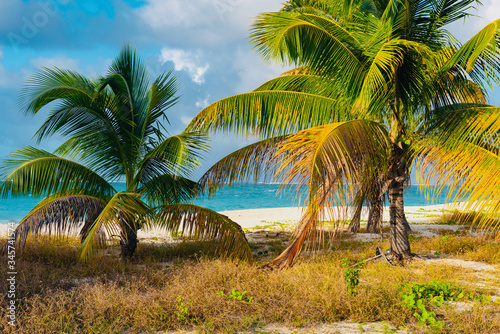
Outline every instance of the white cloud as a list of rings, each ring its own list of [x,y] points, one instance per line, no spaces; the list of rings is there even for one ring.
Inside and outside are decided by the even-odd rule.
[[[250,51],[248,47],[247,47],[237,49],[234,59],[233,68],[238,74],[240,80],[234,87],[236,94],[252,91],[265,82],[278,76],[289,69],[274,64],[270,65],[265,64],[256,54]]]
[[[207,22],[207,15],[202,15],[213,1],[207,0],[190,1],[180,0],[149,0],[147,4],[139,8],[139,14],[141,17],[147,24],[156,29],[161,29],[180,26],[185,27],[189,27]]]
[[[248,35],[248,28],[252,21],[251,18],[262,12],[279,10],[283,0],[194,0],[187,1],[182,0],[148,0],[145,5],[137,9],[137,13],[140,19],[155,32],[168,39],[175,40],[178,45],[186,45],[186,43],[192,43],[214,49],[236,40],[244,40]]]
[[[487,24],[495,20],[500,19],[500,2],[497,0],[482,0],[483,6],[479,8],[479,16],[483,17],[484,18],[486,22],[483,21],[483,25]]]
[[[206,95],[206,96],[202,101],[201,97],[195,104],[196,108],[203,109],[209,105],[209,101],[210,95]]]
[[[186,126],[191,122],[192,118],[185,116],[181,116],[180,119],[181,123],[185,126]]]
[[[43,58],[45,57],[34,58],[30,60],[31,65],[32,65],[38,69],[43,67],[52,68],[56,67],[62,69],[66,69],[78,71],[79,70],[80,60],[76,59],[70,58],[64,55],[60,55],[50,58]]]
[[[204,75],[209,68],[209,64],[202,64],[201,62],[199,53],[194,53],[178,49],[163,48],[161,51],[160,59],[163,65],[166,61],[171,61],[174,63],[174,67],[176,71],[180,71],[184,70],[188,72],[192,79],[194,83],[200,84],[204,83]]]

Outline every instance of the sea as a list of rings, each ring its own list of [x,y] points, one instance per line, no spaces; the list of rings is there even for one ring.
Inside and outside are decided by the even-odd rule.
[[[288,185],[283,188],[281,184],[253,183],[247,184],[238,184],[220,190],[213,196],[209,198],[203,197],[197,198],[191,203],[206,207],[215,211],[223,211],[266,208],[291,207],[297,206],[301,204],[301,196],[305,193],[306,189]],[[23,219],[26,215],[42,198],[28,197],[0,199],[0,224],[6,224],[10,222],[18,222]],[[404,192],[404,200],[405,206],[423,206],[435,204],[444,204],[449,202],[446,189],[438,196],[430,199],[426,194],[432,193],[433,187],[423,187],[412,185]],[[120,183],[113,183],[116,190],[124,190],[125,185]]]

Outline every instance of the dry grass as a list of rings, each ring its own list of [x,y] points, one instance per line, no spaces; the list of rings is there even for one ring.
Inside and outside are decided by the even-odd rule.
[[[303,256],[298,264],[288,271],[278,272],[259,270],[255,264],[238,263],[212,258],[214,244],[187,242],[169,246],[140,245],[133,261],[125,264],[109,256],[90,263],[76,262],[78,240],[70,239],[63,242],[59,241],[29,246],[25,254],[17,259],[18,327],[14,330],[9,326],[3,313],[0,322],[0,332],[13,333],[152,333],[163,330],[194,329],[201,332],[228,332],[245,331],[266,323],[279,322],[298,327],[347,319],[360,322],[389,321],[396,327],[403,326],[414,332],[428,332],[428,328],[418,327],[411,311],[402,304],[399,289],[400,285],[409,282],[425,283],[431,280],[446,282],[464,287],[464,282],[470,281],[469,271],[448,266],[424,264],[418,261],[404,268],[389,267],[385,262],[369,262],[362,268],[356,296],[348,294],[344,280],[343,258],[348,258],[353,263],[372,256],[376,247],[389,248],[387,241],[366,243],[350,241],[346,239],[335,242],[330,249],[313,252],[314,256]],[[460,235],[446,237],[412,240],[413,251],[423,254],[437,251],[462,258],[493,263],[500,263],[498,245],[488,240]],[[440,310],[439,317],[447,322],[443,333],[489,333],[500,332],[500,307],[477,302],[471,312],[457,314],[451,307]],[[268,253],[256,257],[261,263],[280,251],[283,244],[271,240]],[[225,297],[234,289],[252,298],[251,302],[235,300]],[[475,294],[482,292],[480,287],[471,285],[464,288]],[[1,306],[4,313],[7,303],[3,299]],[[5,272],[0,272],[0,279],[5,282]],[[255,253],[263,245],[253,245]],[[5,294],[5,285],[1,285],[0,293]],[[218,295],[221,290],[225,296]]]
[[[465,260],[485,262],[491,264],[500,264],[500,240],[481,235],[473,236],[466,232],[460,232],[456,233],[452,232],[450,234],[446,234],[433,238],[423,238],[418,241],[413,243],[412,248],[413,251],[419,254],[424,254],[431,253],[440,255],[444,254]]]

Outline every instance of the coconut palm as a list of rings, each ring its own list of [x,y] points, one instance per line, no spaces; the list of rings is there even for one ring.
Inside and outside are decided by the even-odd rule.
[[[475,107],[486,102],[487,85],[498,82],[499,60],[499,20],[490,23],[462,46],[446,29],[447,25],[466,17],[475,0],[355,0],[349,1],[294,0],[286,2],[280,12],[260,14],[252,26],[251,41],[264,60],[280,62],[297,68],[262,85],[253,92],[229,97],[214,103],[203,110],[193,120],[188,129],[256,134],[264,139],[225,158],[210,170],[201,181],[212,193],[223,183],[232,183],[265,170],[272,170],[278,179],[297,182],[308,187],[307,210],[288,248],[271,265],[283,268],[292,265],[307,236],[313,233],[316,222],[324,210],[331,211],[333,206],[359,205],[364,202],[379,203],[385,193],[389,199],[391,252],[398,261],[409,258],[411,253],[404,210],[403,190],[409,181],[410,168],[424,146],[432,145],[430,126],[439,122],[424,122],[438,115],[445,119],[462,107]],[[353,142],[352,135],[366,137],[366,142]],[[337,148],[337,153],[327,149],[330,144]],[[355,128],[338,133],[341,127]],[[337,130],[326,131],[324,127]]]
[[[196,183],[188,179],[199,163],[199,156],[206,148],[206,138],[196,133],[184,132],[178,135],[166,136],[162,122],[168,122],[166,111],[176,104],[177,80],[170,72],[163,73],[151,83],[144,63],[134,49],[126,45],[110,66],[107,74],[95,80],[87,78],[73,71],[54,68],[41,70],[29,80],[22,93],[23,109],[27,114],[33,115],[50,108],[48,117],[34,136],[38,142],[57,133],[67,140],[53,153],[32,147],[19,149],[3,162],[1,170],[4,181],[1,185],[2,196],[44,196],[43,200],[21,221],[15,232],[17,247],[21,251],[29,235],[36,237],[43,232],[60,235],[79,230],[82,239],[81,256],[84,260],[97,252],[110,236],[119,236],[122,256],[129,259],[137,248],[137,230],[154,226],[177,232],[179,228],[194,237],[217,239],[220,254],[230,254],[243,258],[251,258],[251,253],[242,230],[234,221],[211,210],[187,203],[195,194]],[[125,190],[120,191],[109,181],[125,181]]]

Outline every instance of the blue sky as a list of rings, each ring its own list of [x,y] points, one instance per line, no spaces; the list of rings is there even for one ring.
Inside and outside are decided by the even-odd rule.
[[[41,67],[58,67],[76,70],[88,76],[95,76],[105,73],[107,66],[126,42],[136,46],[146,61],[153,77],[173,68],[181,83],[180,89],[181,101],[167,113],[172,124],[168,131],[173,134],[181,132],[189,120],[208,104],[228,96],[252,90],[262,83],[280,74],[284,70],[276,65],[264,64],[252,50],[247,41],[249,26],[256,15],[261,12],[279,10],[283,0],[113,0],[109,1],[85,0],[0,0],[0,104],[1,108],[0,137],[0,160],[15,149],[28,145],[35,145],[31,138],[47,114],[25,117],[18,107],[19,92],[27,78]],[[451,30],[460,41],[464,41],[488,23],[500,17],[500,0],[482,0],[483,5],[476,13],[479,17],[454,24]],[[206,155],[203,166],[193,177],[197,178],[212,164],[227,154],[250,143],[252,139],[217,136],[211,143],[212,151]],[[45,149],[52,150],[61,142],[58,137],[38,145]],[[491,104],[500,105],[500,92],[492,92]]]

